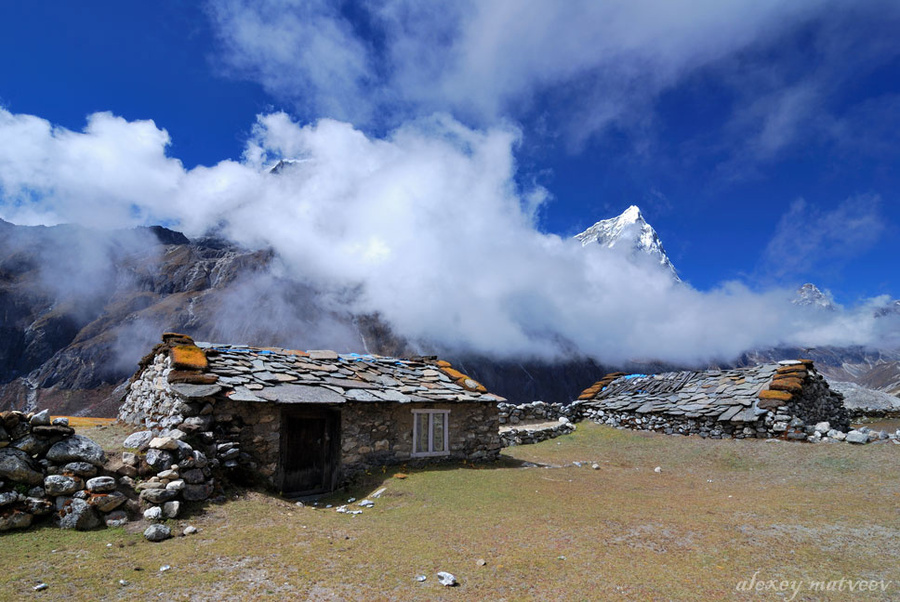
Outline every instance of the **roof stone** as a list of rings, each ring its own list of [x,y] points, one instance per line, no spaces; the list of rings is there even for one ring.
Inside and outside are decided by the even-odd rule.
[[[506,399],[489,393],[481,384],[451,367],[449,363],[433,357],[402,359],[375,355],[341,354],[328,350],[302,351],[196,342],[186,335],[167,333],[164,340],[172,358],[185,357],[185,349],[189,347],[190,362],[182,362],[169,380],[173,389],[185,398],[221,394],[234,401],[291,403],[396,402],[476,402],[495,403]]]

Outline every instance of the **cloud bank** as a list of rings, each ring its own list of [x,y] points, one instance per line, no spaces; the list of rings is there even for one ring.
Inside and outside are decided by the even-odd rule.
[[[521,133],[509,126],[474,130],[443,114],[410,122],[379,138],[368,135],[346,123],[326,118],[303,126],[282,112],[259,116],[241,159],[188,169],[166,153],[170,136],[151,121],[128,121],[107,113],[93,114],[81,133],[56,127],[39,118],[0,110],[0,138],[8,142],[0,153],[0,217],[20,224],[70,222],[115,227],[161,222],[195,237],[213,231],[249,248],[272,248],[280,259],[278,277],[301,282],[323,293],[337,309],[357,313],[378,313],[395,331],[429,349],[482,352],[499,357],[559,357],[578,352],[611,363],[643,358],[689,363],[731,358],[750,348],[773,345],[879,344],[898,324],[874,319],[871,305],[832,313],[804,311],[787,302],[793,291],[776,289],[759,293],[736,281],[705,292],[674,283],[660,266],[614,248],[590,247],[537,230],[535,215],[549,195],[540,187],[523,189],[516,184],[515,152]],[[276,175],[266,169],[279,158],[298,159]],[[278,323],[280,312],[273,312],[267,319]]]

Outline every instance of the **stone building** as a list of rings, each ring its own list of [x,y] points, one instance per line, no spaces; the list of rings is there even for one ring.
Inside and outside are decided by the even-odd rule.
[[[611,425],[676,434],[697,434],[714,438],[764,438],[779,437],[800,440],[818,436],[813,426],[828,423],[830,428],[841,432],[849,430],[849,415],[844,406],[841,394],[831,390],[827,382],[816,370],[811,360],[787,360],[780,362],[729,370],[687,371],[650,375],[614,373],[608,375],[583,392],[576,403],[580,417]]]
[[[266,485],[288,495],[309,494],[332,490],[348,477],[359,471],[390,464],[415,463],[449,459],[479,461],[495,459],[501,449],[497,403],[504,399],[487,392],[482,385],[453,369],[449,363],[430,358],[400,359],[369,355],[340,355],[332,351],[300,351],[195,342],[187,336],[168,333],[143,361],[132,379],[118,416],[123,421],[158,433],[186,437],[210,450],[223,468],[260,478]]]

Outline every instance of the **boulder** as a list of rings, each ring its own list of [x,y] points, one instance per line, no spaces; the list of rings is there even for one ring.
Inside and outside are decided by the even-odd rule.
[[[44,488],[47,495],[54,496],[65,496],[70,495],[84,488],[84,484],[81,478],[62,475],[48,475],[44,480]]]
[[[123,443],[123,447],[131,449],[136,449],[140,451],[147,449],[151,440],[154,438],[152,431],[147,430],[133,433],[126,438]]]
[[[40,425],[32,427],[32,433],[37,436],[46,438],[59,437],[66,437],[74,434],[75,430],[67,425]]]
[[[29,455],[21,450],[13,448],[2,448],[0,451],[0,479],[31,485],[37,485],[43,483],[43,477],[42,473],[36,470]]]
[[[51,501],[37,497],[27,497],[24,502],[23,508],[27,513],[38,516],[42,516],[50,513],[54,510],[54,506]]]
[[[46,458],[51,461],[62,464],[70,462],[86,462],[101,467],[105,459],[104,453],[101,447],[89,438],[79,435],[73,435],[73,436],[57,443],[52,446],[47,453]]]
[[[107,527],[119,527],[124,526],[128,522],[128,518],[127,514],[123,511],[119,510],[115,510],[105,516],[104,521]]]
[[[117,508],[127,501],[127,497],[123,494],[118,492],[114,492],[110,493],[102,493],[91,495],[87,501],[99,511],[105,513],[110,512]]]
[[[98,471],[97,467],[92,464],[85,462],[70,462],[63,466],[63,472],[73,474],[83,478],[90,478],[95,476]]]
[[[92,492],[105,492],[114,491],[116,488],[116,482],[114,478],[110,476],[100,476],[89,479],[86,484],[86,488]]]
[[[167,451],[159,449],[149,449],[145,457],[147,464],[157,471],[168,469],[173,464],[174,459],[171,453]]]
[[[143,513],[144,519],[151,521],[158,521],[162,519],[163,515],[163,509],[159,506],[152,506],[146,509]]]
[[[0,493],[0,507],[16,503],[20,501],[20,494],[13,491],[8,492],[4,492]]]
[[[144,532],[144,536],[148,541],[155,542],[163,541],[172,537],[171,530],[168,526],[160,524],[152,524]]]
[[[850,443],[857,444],[863,444],[868,443],[869,439],[868,433],[855,430],[852,430],[846,434],[845,440]]]
[[[207,499],[212,494],[213,488],[213,482],[206,482],[208,483],[196,484],[186,484],[182,494],[183,498],[187,501],[201,501]]]
[[[60,518],[59,523],[60,528],[64,529],[89,530],[100,526],[102,522],[94,507],[90,505],[85,501],[80,499],[75,498],[65,502],[59,513]]]
[[[155,437],[149,442],[149,446],[151,449],[172,451],[178,449],[178,445],[177,440],[171,437]]]
[[[28,434],[10,443],[9,447],[22,450],[30,456],[43,456],[51,446],[53,442],[46,439],[36,437],[32,434]]]
[[[30,526],[33,518],[31,514],[17,510],[15,510],[8,514],[0,514],[0,532],[15,529],[24,529]]]
[[[33,426],[49,426],[51,422],[49,411],[48,409],[45,409],[33,415],[29,423]]]
[[[146,489],[141,491],[140,498],[152,504],[160,504],[173,499],[178,496],[178,491],[163,488],[161,489]]]
[[[163,506],[162,511],[163,515],[168,519],[172,519],[177,518],[181,508],[181,502],[174,500],[173,501],[165,502]]]

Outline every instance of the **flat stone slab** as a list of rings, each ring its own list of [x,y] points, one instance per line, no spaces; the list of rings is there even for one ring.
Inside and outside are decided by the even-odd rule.
[[[322,387],[294,384],[283,384],[264,389],[258,392],[258,396],[266,400],[275,402],[288,404],[295,403],[343,403],[346,401],[345,397],[329,389]]]
[[[209,397],[217,394],[222,391],[222,387],[218,384],[206,385],[200,385],[180,383],[170,384],[171,389],[180,396],[190,399],[195,398]]]

